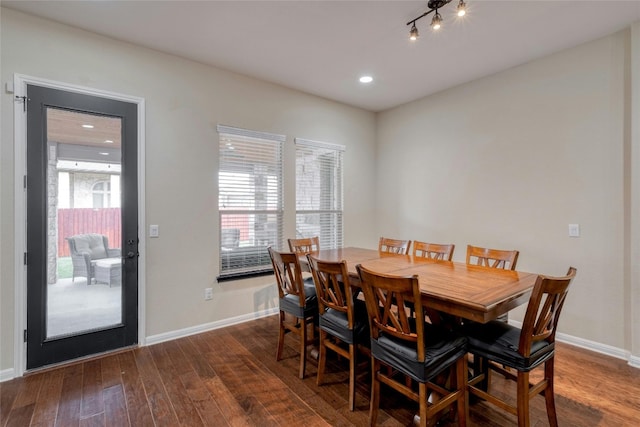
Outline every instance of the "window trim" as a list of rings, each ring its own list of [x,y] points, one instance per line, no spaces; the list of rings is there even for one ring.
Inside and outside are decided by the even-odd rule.
[[[218,138],[218,154],[219,158],[217,175],[218,183],[217,201],[218,219],[217,227],[219,232],[218,247],[219,251],[218,260],[219,273],[216,278],[218,282],[237,280],[253,277],[273,274],[272,266],[263,265],[257,266],[254,270],[242,271],[235,270],[223,272],[223,263],[224,253],[222,249],[222,219],[224,214],[240,214],[255,215],[266,214],[279,216],[278,220],[279,228],[276,233],[276,246],[281,248],[283,239],[284,227],[284,218],[285,214],[284,205],[284,145],[287,136],[271,133],[251,130],[217,124]],[[277,152],[279,157],[278,162],[279,173],[278,180],[278,208],[273,210],[256,209],[252,210],[244,209],[220,209],[220,174],[223,170],[221,167],[223,159],[221,155],[220,142],[224,136],[232,137],[245,137],[252,138],[266,142],[271,142],[275,143]]]
[[[340,224],[342,228],[340,231],[340,242],[344,245],[344,153],[346,150],[346,146],[338,144],[301,138],[295,138],[294,141],[296,145],[296,151],[299,149],[297,147],[309,149],[322,149],[335,151],[341,155],[340,168],[340,188],[339,190],[341,199],[340,202],[341,209],[298,209],[297,206],[298,199],[297,188],[297,175],[296,178],[296,209],[295,213],[296,231],[298,224],[297,225],[298,215],[329,214],[340,214]],[[297,172],[297,152],[296,152],[295,159],[296,164],[294,166]]]

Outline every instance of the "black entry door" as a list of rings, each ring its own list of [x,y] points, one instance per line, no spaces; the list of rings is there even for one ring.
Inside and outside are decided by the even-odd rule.
[[[29,85],[27,91],[28,104],[27,117],[27,252],[25,256],[27,267],[27,370],[132,345],[138,342],[138,308],[137,257],[138,252],[137,135],[137,104],[55,89]]]

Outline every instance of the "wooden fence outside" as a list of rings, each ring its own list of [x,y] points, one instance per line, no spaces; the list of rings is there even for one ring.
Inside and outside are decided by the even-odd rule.
[[[69,208],[67,209],[58,209],[58,257],[65,257],[70,256],[68,243],[65,238],[78,234],[95,233],[108,236],[109,248],[119,248],[121,245],[121,208],[102,208],[98,209],[90,208]]]

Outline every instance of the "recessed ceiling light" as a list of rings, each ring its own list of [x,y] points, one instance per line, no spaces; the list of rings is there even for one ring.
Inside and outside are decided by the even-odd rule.
[[[107,156],[110,154],[106,152],[99,152],[100,155]]]
[[[108,139],[103,142],[105,143],[112,143],[115,141],[111,140]]]
[[[359,81],[362,83],[371,83],[373,80],[374,79],[370,76],[367,75],[360,77]]]
[[[93,125],[89,124],[83,124],[82,127],[88,129],[93,129],[94,127]]]

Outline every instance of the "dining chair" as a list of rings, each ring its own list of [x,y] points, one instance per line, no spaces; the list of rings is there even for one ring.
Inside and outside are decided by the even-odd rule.
[[[324,378],[327,355],[327,350],[331,350],[349,361],[349,408],[352,412],[355,408],[355,391],[357,355],[360,350],[369,356],[369,327],[366,306],[363,300],[356,299],[359,289],[351,287],[346,261],[334,262],[321,261],[311,255],[307,255],[308,260],[315,284],[318,301],[319,321],[319,354],[317,376],[317,385],[322,385]]]
[[[424,242],[415,240],[413,243],[413,254],[414,258],[417,257],[429,259],[451,261],[455,247],[455,244],[440,244]],[[431,323],[445,325],[450,319],[434,309],[430,309],[424,308],[425,312]],[[409,309],[413,310],[413,305],[409,305]]]
[[[294,253],[279,252],[269,247],[268,251],[271,259],[277,283],[279,296],[279,336],[276,357],[277,361],[281,360],[285,334],[291,332],[299,336],[300,358],[299,377],[304,378],[306,365],[307,347],[314,342],[314,332],[318,311],[318,307],[315,286],[304,283],[298,255]],[[309,325],[312,329],[308,336]]]
[[[468,245],[467,248],[466,263],[483,266],[491,268],[501,268],[507,270],[515,270],[519,254],[519,251],[515,250],[506,250],[492,249]],[[498,319],[504,322],[508,322],[508,312],[499,316]]]
[[[455,247],[455,244],[440,244],[430,243],[419,241],[414,241],[413,246],[413,256],[431,259],[440,260],[451,261]]]
[[[290,251],[298,254],[303,255],[320,250],[319,237],[314,235],[313,237],[307,238],[288,239],[288,243]],[[303,279],[306,285],[315,287],[313,280],[313,277],[309,274],[310,272],[308,265],[305,264],[306,259],[303,259],[302,272],[303,270]]]
[[[467,246],[466,263],[471,264],[494,268],[500,268],[508,270],[515,270],[516,265],[520,251],[514,250],[505,250],[491,249],[469,245]]]
[[[356,268],[359,275],[369,318],[371,347],[372,375],[370,410],[370,426],[376,424],[380,401],[380,383],[385,384],[409,398],[419,403],[420,426],[427,426],[436,414],[450,406],[456,405],[459,425],[466,426],[468,406],[466,394],[467,374],[467,341],[465,337],[456,335],[423,321],[424,317],[422,304],[415,304],[416,317],[412,317],[405,308],[405,301],[421,301],[421,296],[417,276],[404,277],[375,273],[358,264]],[[418,387],[417,393],[407,382],[407,377],[417,382]],[[445,373],[449,377],[449,381],[438,381]],[[381,369],[382,365],[392,369]]]
[[[381,252],[393,253],[398,254],[408,254],[411,244],[411,240],[402,240],[380,237],[379,242],[378,250]]]
[[[320,249],[319,236],[314,236],[309,238],[288,239],[289,248],[291,252],[302,253],[306,254],[312,252],[318,251]]]
[[[483,362],[480,368],[469,381],[468,392],[517,416],[519,427],[526,427],[530,426],[529,411],[529,401],[538,394],[544,394],[548,420],[551,426],[558,426],[554,395],[554,372],[555,338],[559,317],[568,292],[569,286],[576,274],[576,268],[570,267],[566,276],[562,277],[539,276],[531,294],[521,329],[499,321],[492,321],[486,324],[472,323],[466,326],[465,330],[469,341],[469,352],[481,358]],[[507,378],[517,382],[517,404],[514,406],[490,393],[490,374],[492,370],[499,372]],[[544,372],[540,381],[534,385],[530,385],[530,371],[544,364]],[[505,366],[517,371],[517,375],[505,369]]]

